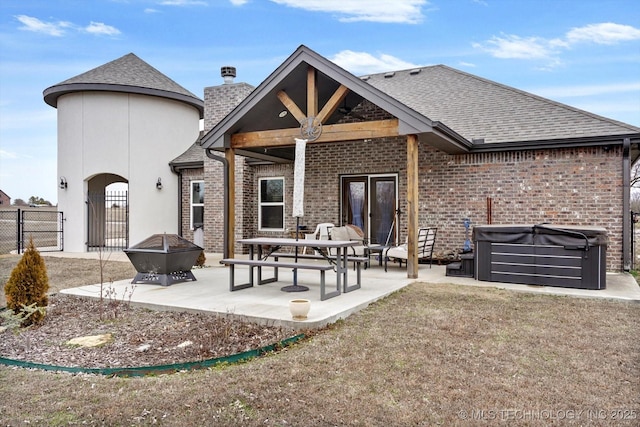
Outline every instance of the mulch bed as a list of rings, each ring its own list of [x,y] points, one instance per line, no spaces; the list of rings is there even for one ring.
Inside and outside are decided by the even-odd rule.
[[[121,301],[90,299],[54,293],[49,299],[45,320],[41,325],[15,330],[8,329],[0,333],[0,357],[58,366],[95,368],[151,366],[198,361],[231,355],[277,343],[296,334],[291,330],[279,327],[260,325],[231,319],[219,314],[161,311],[155,311],[133,306]],[[66,344],[69,339],[111,333],[112,341],[99,347],[82,347]]]

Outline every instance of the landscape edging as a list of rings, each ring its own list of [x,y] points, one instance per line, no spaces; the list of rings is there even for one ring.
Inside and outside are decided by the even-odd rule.
[[[230,364],[239,363],[291,345],[304,338],[306,334],[299,334],[283,340],[275,344],[265,346],[258,349],[250,350],[232,355],[199,361],[150,366],[114,368],[90,368],[58,366],[0,357],[0,364],[25,368],[38,369],[50,371],[59,371],[73,373],[95,374],[108,376],[127,377],[132,377],[172,373],[179,371],[192,370],[208,368],[221,364]]]

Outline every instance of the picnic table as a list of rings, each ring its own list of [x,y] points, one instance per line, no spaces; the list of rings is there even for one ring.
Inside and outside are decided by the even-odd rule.
[[[361,264],[366,262],[368,258],[348,256],[347,248],[354,246],[358,242],[335,240],[311,240],[287,238],[257,237],[258,238],[239,239],[238,243],[249,246],[249,259],[226,258],[219,262],[230,266],[230,292],[254,286],[254,269],[257,269],[257,284],[261,285],[278,281],[278,268],[288,268],[294,270],[294,276],[298,269],[316,270],[320,272],[321,301],[337,296],[342,292],[346,293],[361,288]],[[249,282],[235,285],[234,265],[244,265],[249,266]],[[281,252],[283,248],[306,247],[314,248],[320,255],[307,255],[301,254],[296,257],[291,253]],[[336,289],[330,292],[325,291],[325,271],[334,270],[336,274]],[[350,286],[348,279],[348,262],[354,262],[356,266],[357,278],[356,283]],[[273,277],[263,278],[263,267],[273,268],[274,272]],[[329,256],[329,249],[335,249],[335,255]],[[290,258],[294,258],[293,263]]]

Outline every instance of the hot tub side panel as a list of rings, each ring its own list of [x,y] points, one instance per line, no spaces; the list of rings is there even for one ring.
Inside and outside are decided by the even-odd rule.
[[[590,289],[604,289],[606,285],[606,230],[604,239],[601,232],[588,234],[593,230],[587,230],[587,241],[579,236],[564,234],[555,230],[542,230],[527,226],[517,227],[497,227],[487,226],[474,229],[474,236],[476,259],[476,280],[486,281]]]

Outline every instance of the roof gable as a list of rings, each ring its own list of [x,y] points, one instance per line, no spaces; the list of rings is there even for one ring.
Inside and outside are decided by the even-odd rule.
[[[144,94],[172,99],[187,103],[197,108],[202,116],[204,103],[195,95],[132,53],[129,54],[47,88],[44,92],[44,100],[48,104],[56,108],[58,97],[67,93],[82,91],[108,91]]]
[[[411,109],[392,97],[350,73],[305,46],[301,46],[288,58],[230,113],[203,137],[202,148],[221,148],[230,146],[229,136],[233,133],[266,131],[279,129],[300,127],[300,122],[291,114],[283,114],[286,109],[277,96],[283,90],[296,105],[305,106],[307,101],[307,74],[309,67],[315,68],[317,83],[317,96],[320,109],[343,85],[348,89],[347,97],[353,105],[357,105],[365,99],[398,119],[398,129],[401,134],[438,135],[438,142],[433,138],[429,141],[451,146],[452,150],[464,150],[469,147],[470,143],[440,124],[434,123],[427,117]],[[326,124],[334,124],[342,115],[334,114],[328,118]]]

